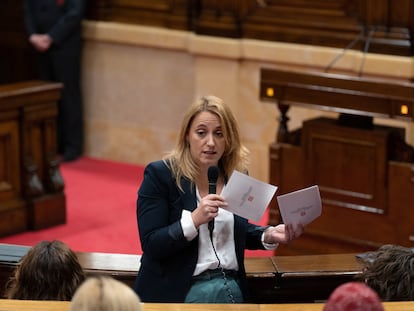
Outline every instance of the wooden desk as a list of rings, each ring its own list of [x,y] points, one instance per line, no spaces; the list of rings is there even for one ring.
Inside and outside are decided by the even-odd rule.
[[[409,122],[414,121],[414,84],[410,82],[380,79],[373,79],[361,77],[316,72],[310,73],[269,69],[262,68],[260,82],[260,99],[284,105],[297,105],[310,108],[375,117],[397,119]]]
[[[303,256],[286,256],[246,258],[245,262],[248,284],[251,294],[251,303],[277,303],[310,302],[326,299],[329,295],[338,285],[350,280],[360,271],[361,267],[355,258],[354,254],[335,254],[331,255]],[[123,282],[132,287],[140,264],[140,255],[78,252],[77,254],[82,266],[88,275],[108,275]],[[5,283],[12,273],[23,255],[30,249],[26,246],[0,244],[0,297],[4,296],[3,291]]]
[[[188,304],[166,303],[162,304],[156,303],[142,303],[142,311],[203,311],[207,310],[216,311],[323,311],[324,303],[299,304],[215,304]],[[5,311],[68,311],[70,307],[70,302],[52,301],[9,300],[0,299],[0,310]],[[385,311],[410,311],[414,310],[414,302],[385,302],[383,304]]]
[[[315,303],[313,304],[260,304],[260,311],[322,311],[325,303]],[[383,303],[384,309],[387,311],[410,311],[414,310],[414,302],[410,301],[411,302],[387,302]]]
[[[69,306],[70,302],[66,301],[44,301],[24,300],[4,299],[0,299],[0,310],[5,311],[61,311],[65,311],[69,310]]]
[[[409,247],[414,247],[414,215],[408,206],[414,206],[414,147],[405,143],[405,128],[395,126],[382,126],[374,123],[374,118],[394,119],[405,122],[414,122],[414,83],[410,82],[320,73],[262,69],[260,79],[260,100],[273,101],[280,111],[279,127],[275,142],[269,146],[270,176],[270,183],[278,185],[278,194],[283,194],[313,185],[319,185],[323,207],[322,215],[308,226],[304,235],[287,246],[277,249],[277,255],[298,255],[340,253],[353,253],[374,250],[384,244],[397,244]],[[302,128],[289,132],[287,113],[291,106],[300,106],[305,108],[339,112],[338,119],[322,117],[304,121]],[[271,203],[269,218],[270,225],[282,222],[277,202],[274,198]]]
[[[270,257],[276,268],[276,282],[274,298],[278,297],[276,301],[280,303],[287,302],[313,302],[326,300],[334,289],[345,282],[352,281],[357,274],[361,271],[362,267],[360,263],[356,261],[355,254],[329,254],[323,255],[280,256]]]
[[[250,293],[251,293],[251,302],[256,303],[266,303],[277,302],[280,297],[278,291],[278,287],[277,280],[278,272],[275,265],[270,257],[254,257],[252,258],[246,258],[245,263],[247,279]]]
[[[81,264],[87,275],[96,275],[105,274],[113,277],[132,287],[133,287],[140,264],[140,255],[124,254],[95,253],[94,253],[78,252],[77,254]]]
[[[60,98],[62,84],[37,81],[27,81],[12,84],[0,85],[0,209],[0,236],[31,230],[45,228],[66,222],[66,200],[63,192],[64,184],[59,169],[59,162],[56,156],[56,134],[57,102]]]
[[[174,303],[170,304],[170,303],[166,304],[160,303],[143,303],[143,311],[179,311],[177,310],[184,311],[197,311],[195,310],[203,311],[207,310],[212,311],[260,311],[260,305],[256,304],[194,304]]]
[[[76,253],[83,268],[86,274],[89,276],[105,274],[121,281],[132,287],[140,264],[140,256],[131,254],[100,253],[92,252],[78,252]],[[9,278],[18,264],[22,256],[24,256],[31,247],[18,245],[0,243],[0,297],[3,296],[3,291],[6,280]]]

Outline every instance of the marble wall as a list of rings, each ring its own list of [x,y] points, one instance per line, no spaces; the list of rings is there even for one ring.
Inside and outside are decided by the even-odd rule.
[[[278,112],[275,105],[259,100],[259,82],[260,68],[292,68],[313,71],[322,71],[342,50],[331,48],[242,39],[232,39],[201,36],[188,32],[141,26],[102,22],[84,21],[84,49],[82,82],[85,102],[86,156],[144,165],[149,162],[160,158],[174,145],[183,114],[194,98],[207,94],[213,94],[222,98],[231,106],[239,122],[243,142],[251,151],[250,175],[268,182],[268,145],[274,141],[278,122]],[[365,57],[358,51],[347,51],[335,65],[334,70],[358,73],[363,62],[365,75],[405,79],[414,77],[413,58],[370,54]],[[324,114],[335,115],[314,110],[292,107],[289,111],[291,129],[301,126],[303,120]],[[414,145],[414,127],[412,123],[376,119],[376,123],[387,124],[406,128],[408,143]]]

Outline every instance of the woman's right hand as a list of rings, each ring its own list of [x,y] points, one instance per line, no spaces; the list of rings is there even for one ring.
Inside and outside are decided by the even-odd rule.
[[[198,230],[202,224],[207,223],[215,218],[218,214],[219,207],[227,207],[227,203],[224,198],[217,194],[209,194],[204,197],[200,201],[197,208],[192,212],[192,218],[195,226]]]

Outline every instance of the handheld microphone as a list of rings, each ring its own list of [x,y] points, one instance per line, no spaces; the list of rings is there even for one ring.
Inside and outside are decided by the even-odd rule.
[[[216,193],[216,189],[219,172],[218,167],[216,166],[210,166],[208,169],[208,188],[209,194],[214,194]],[[208,222],[208,228],[210,232],[210,236],[211,236],[214,229],[214,219]]]

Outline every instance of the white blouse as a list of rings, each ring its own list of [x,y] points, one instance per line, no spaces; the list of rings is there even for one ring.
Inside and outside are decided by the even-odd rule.
[[[195,276],[209,269],[216,269],[220,266],[225,269],[234,270],[238,271],[238,265],[235,252],[234,233],[234,218],[232,213],[220,208],[219,207],[218,215],[214,218],[215,223],[211,242],[208,228],[208,224],[202,224],[197,232],[191,217],[191,212],[187,210],[183,210],[181,222],[185,237],[190,241],[196,237],[198,233],[199,243],[197,264],[193,275]],[[202,201],[197,188],[196,190],[197,198],[197,202]]]

